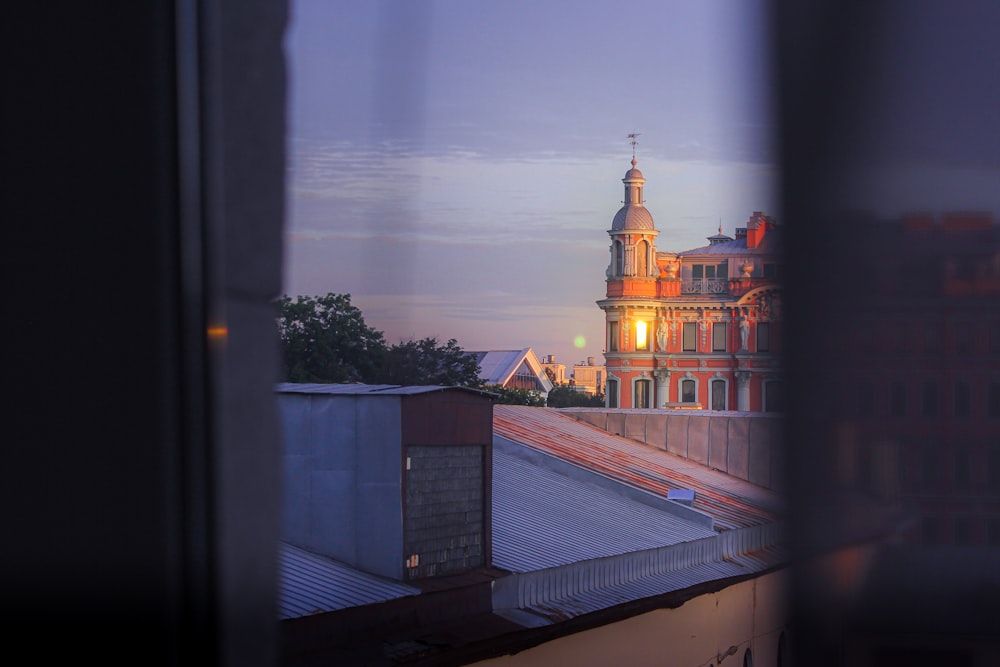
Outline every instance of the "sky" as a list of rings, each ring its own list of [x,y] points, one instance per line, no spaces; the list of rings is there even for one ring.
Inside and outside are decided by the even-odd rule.
[[[757,210],[779,216],[771,108],[765,4],[756,0],[637,0],[633,2],[425,0],[400,1],[292,0],[285,47],[288,58],[288,158],[284,293],[291,295],[349,293],[369,324],[385,332],[388,343],[422,337],[454,338],[467,350],[532,348],[539,357],[551,354],[567,366],[593,356],[602,364],[604,317],[596,302],[604,296],[610,225],[623,197],[622,179],[633,155],[627,134],[638,133],[636,160],[646,179],[645,200],[659,231],[658,250],[678,251],[701,246],[721,226],[730,235]]]

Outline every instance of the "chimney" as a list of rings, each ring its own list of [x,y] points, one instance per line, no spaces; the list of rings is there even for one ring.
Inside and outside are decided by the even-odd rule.
[[[758,211],[753,213],[747,224],[746,236],[748,248],[757,248],[764,236],[767,228],[767,220],[765,214]]]
[[[590,356],[588,357],[587,358],[587,365],[590,366],[595,366],[594,361],[595,357]]]

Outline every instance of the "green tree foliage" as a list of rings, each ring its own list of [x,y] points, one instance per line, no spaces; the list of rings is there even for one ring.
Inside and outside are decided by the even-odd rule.
[[[599,394],[592,396],[582,392],[577,391],[572,387],[568,385],[562,385],[553,388],[548,394],[547,406],[559,408],[568,407],[604,407],[604,396]]]
[[[411,340],[392,346],[385,355],[382,367],[376,375],[377,383],[405,385],[430,385],[480,387],[481,383],[479,376],[479,366],[474,356],[466,353],[457,343],[456,339],[449,339],[444,345],[439,345],[436,338],[430,337],[415,341]]]
[[[484,390],[498,395],[500,397],[495,402],[501,404],[524,405],[538,407],[545,407],[545,400],[538,391],[520,388],[509,388],[496,384],[484,386]]]
[[[283,354],[283,378],[291,382],[339,383],[344,382],[371,382],[382,363],[387,350],[383,333],[366,325],[361,310],[351,304],[349,294],[330,294],[321,297],[299,296],[293,299],[285,295],[278,300],[278,331]]]
[[[351,382],[407,385],[480,386],[479,367],[475,357],[466,353],[453,338],[440,345],[436,338],[406,341],[390,347],[386,345],[383,333],[366,324],[361,310],[351,304],[349,294],[330,294],[321,297],[301,296],[294,298],[283,296],[278,301],[278,332],[283,354],[283,379],[292,382],[336,383]]]

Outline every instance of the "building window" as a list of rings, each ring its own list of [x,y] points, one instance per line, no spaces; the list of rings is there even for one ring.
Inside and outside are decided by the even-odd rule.
[[[971,413],[971,394],[969,384],[964,381],[959,381],[955,383],[954,394],[954,409],[956,417],[968,417]]]
[[[649,326],[647,322],[641,320],[637,320],[635,326],[635,349],[638,351],[649,351],[649,339],[648,332]]]
[[[972,326],[968,323],[956,323],[955,328],[955,352],[959,355],[968,355],[974,353],[974,347]]]
[[[932,417],[937,415],[939,399],[938,394],[938,387],[936,382],[929,381],[924,384],[922,392],[922,414],[926,417]]]
[[[783,397],[783,383],[780,381],[769,381],[764,383],[764,412],[784,412]]]
[[[988,485],[992,488],[996,488],[1000,483],[1000,447],[992,447],[988,450],[987,457],[987,479]]]
[[[624,256],[623,245],[621,241],[615,239],[614,243],[612,275],[617,276],[622,276],[624,272]]]
[[[692,280],[699,280],[703,279],[704,275],[704,265],[698,264],[692,265]]]
[[[713,351],[718,352],[725,352],[727,348],[727,323],[721,322],[717,322],[713,324]]]
[[[651,382],[647,379],[640,379],[635,381],[634,386],[634,398],[633,407],[638,408],[650,408],[650,394]]]
[[[680,390],[681,402],[686,403],[696,403],[696,382],[692,379],[683,379],[680,383]]]
[[[970,453],[968,448],[961,447],[955,450],[954,457],[954,480],[956,485],[968,485],[970,482]]]
[[[608,351],[613,352],[617,352],[619,349],[619,325],[617,321],[608,322]]]
[[[956,516],[954,519],[954,544],[959,545],[966,545],[970,544],[970,520],[968,516]]]
[[[759,322],[756,327],[756,348],[757,352],[770,352],[770,322]]]
[[[636,275],[640,277],[646,277],[648,274],[648,243],[641,241],[636,245],[636,262],[637,266]]]
[[[936,544],[938,541],[938,517],[932,516],[925,516],[922,520],[922,540],[924,544]]]
[[[934,444],[925,448],[923,454],[922,461],[921,482],[926,485],[932,485],[937,482],[939,469],[938,462],[938,450]]]
[[[903,417],[906,413],[906,388],[904,383],[900,381],[893,381],[890,386],[890,415],[894,417]]]
[[[697,324],[694,322],[685,322],[683,325],[683,332],[682,349],[686,352],[693,352],[697,351]]]
[[[711,394],[711,402],[712,410],[723,411],[727,409],[727,381],[720,379],[715,379],[710,382]]]
[[[606,383],[606,394],[607,406],[610,408],[618,408],[618,380],[609,378]]]
[[[987,541],[989,546],[1000,546],[1000,518],[993,517],[988,520],[987,529]]]
[[[923,332],[924,340],[924,351],[931,353],[936,353],[941,351],[941,341],[938,322],[925,323]]]
[[[870,380],[863,380],[859,383],[857,396],[858,400],[857,413],[859,417],[868,418],[873,417],[875,412],[875,392],[874,383]]]

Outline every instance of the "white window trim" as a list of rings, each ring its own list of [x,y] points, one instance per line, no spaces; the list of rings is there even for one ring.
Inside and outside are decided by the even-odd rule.
[[[621,379],[615,374],[608,372],[605,379],[605,407],[609,409],[621,409],[621,404],[620,394],[621,392]],[[616,408],[611,408],[610,404],[611,392],[607,390],[608,382],[613,381],[616,388]]]
[[[686,380],[693,380],[695,384],[695,393],[694,391],[695,400],[692,402],[696,404],[699,403],[698,398],[700,394],[699,380],[696,376],[689,372],[686,372],[683,376],[679,377],[677,382],[676,389],[678,402],[683,403],[683,393],[682,389],[683,385],[682,383]]]
[[[730,379],[720,372],[717,372],[709,379],[708,388],[709,386],[708,409],[712,410],[713,398],[712,394],[713,390],[712,386],[715,381],[720,380],[725,383],[724,396],[724,406],[722,410],[726,411],[730,410],[729,400],[730,394]]]
[[[639,375],[631,379],[631,389],[632,407],[636,408],[635,402],[636,392],[636,383],[644,380],[649,382],[648,389],[649,405],[645,407],[650,408],[655,407],[655,383],[653,378],[648,372],[644,371]]]

